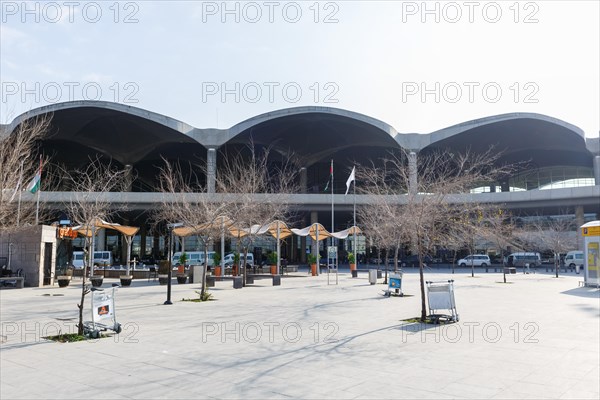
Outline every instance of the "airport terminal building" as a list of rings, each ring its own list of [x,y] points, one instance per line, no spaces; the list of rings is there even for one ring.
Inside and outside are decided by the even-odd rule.
[[[116,103],[97,101],[73,101],[34,109],[18,117],[6,127],[10,133],[24,120],[43,115],[52,115],[50,133],[41,145],[41,152],[69,168],[80,169],[93,157],[100,156],[131,172],[131,187],[127,193],[114,193],[114,202],[127,202],[128,210],[119,222],[142,227],[134,240],[133,253],[141,259],[164,257],[164,233],[153,231],[149,219],[150,211],[161,204],[158,175],[164,159],[205,166],[208,173],[201,176],[209,191],[214,190],[216,175],[226,155],[248,146],[269,146],[272,153],[286,155],[292,151],[300,163],[300,193],[291,195],[300,228],[317,221],[331,230],[331,195],[323,191],[329,177],[331,159],[334,164],[335,231],[344,229],[352,224],[353,196],[344,196],[348,176],[355,163],[364,164],[383,158],[394,150],[406,150],[417,163],[420,155],[436,151],[485,152],[492,146],[501,153],[501,163],[523,165],[515,173],[490,187],[473,188],[478,202],[501,204],[518,216],[555,215],[568,209],[580,224],[600,217],[600,144],[598,138],[590,139],[578,127],[552,117],[533,113],[513,113],[493,116],[465,122],[429,133],[402,133],[386,123],[362,114],[337,108],[311,106],[282,109],[253,117],[226,129],[196,128],[178,120],[146,110]],[[66,187],[57,192],[43,191],[40,200],[60,214],[62,205],[70,195]],[[284,250],[289,260],[301,262],[305,257],[305,238],[289,238]],[[123,246],[117,238],[106,232],[98,241],[97,250],[112,250],[119,257]],[[357,196],[357,204],[368,204],[367,197]],[[359,246],[359,252],[366,247],[364,240]]]

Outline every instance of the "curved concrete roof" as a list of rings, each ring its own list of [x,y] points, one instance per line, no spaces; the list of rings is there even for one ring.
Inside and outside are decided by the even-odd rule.
[[[285,124],[291,125],[303,121],[324,117],[328,118],[320,129],[330,133],[332,125],[345,123],[349,123],[358,131],[362,130],[362,135],[356,134],[345,140],[331,141],[326,145],[335,146],[334,151],[341,151],[350,146],[362,146],[365,133],[369,133],[369,140],[376,143],[375,147],[393,147],[393,141],[399,147],[419,151],[436,147],[454,147],[459,143],[473,145],[493,142],[498,139],[497,132],[501,129],[505,137],[513,128],[518,127],[520,139],[524,133],[537,133],[536,139],[547,133],[545,140],[537,140],[536,145],[538,150],[561,150],[560,146],[568,142],[570,146],[562,149],[574,152],[573,157],[587,151],[588,158],[593,153],[595,141],[591,140],[587,146],[584,133],[580,128],[559,119],[535,113],[511,113],[487,117],[461,123],[426,134],[411,133],[403,134],[387,123],[365,115],[351,111],[332,107],[304,106],[278,110],[258,115],[241,122],[227,129],[200,129],[164,115],[123,104],[103,101],[74,101],[49,105],[31,110],[15,118],[8,127],[10,132],[23,120],[42,114],[87,108],[94,109],[110,110],[151,122],[167,128],[161,133],[163,142],[170,142],[169,135],[174,133],[173,142],[181,142],[180,133],[206,147],[217,148],[229,143],[234,143],[250,132],[266,131],[279,123],[277,132],[281,133]],[[520,141],[510,143],[516,148],[530,149]],[[296,133],[287,126],[289,133],[288,140]],[[320,134],[319,139],[324,139],[324,135]],[[330,155],[323,153],[319,156]]]

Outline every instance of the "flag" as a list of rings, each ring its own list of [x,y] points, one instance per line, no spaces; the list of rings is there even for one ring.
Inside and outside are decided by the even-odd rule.
[[[345,195],[347,195],[351,184],[354,180],[355,182],[355,167],[353,167],[352,171],[346,183],[347,189]]]
[[[41,172],[42,168],[41,159],[40,160],[40,165],[38,170],[36,174],[27,187],[27,190],[31,192],[31,193],[35,193],[40,189],[41,181]]]
[[[328,190],[330,182],[333,180],[333,160],[331,160],[330,171],[330,175],[324,190],[326,192]]]

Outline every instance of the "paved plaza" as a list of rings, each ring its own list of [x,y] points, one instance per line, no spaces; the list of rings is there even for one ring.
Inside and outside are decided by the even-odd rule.
[[[133,286],[119,289],[115,311],[124,331],[110,338],[72,343],[58,343],[42,340],[42,336],[74,331],[81,284],[76,278],[68,288],[50,287],[0,290],[2,341],[0,353],[0,396],[3,400],[19,398],[93,399],[204,398],[579,398],[600,398],[600,301],[598,289],[578,287],[583,275],[564,274],[558,279],[547,273],[509,275],[509,284],[502,284],[502,274],[478,272],[474,278],[464,270],[454,274],[432,270],[426,272],[426,280],[455,279],[456,302],[460,318],[459,323],[439,326],[417,324],[403,321],[420,315],[419,281],[416,271],[405,272],[402,286],[407,297],[382,297],[383,284],[370,285],[364,272],[354,279],[346,272],[339,275],[339,285],[327,285],[327,275],[311,277],[301,273],[283,277],[281,286],[271,286],[271,280],[259,280],[244,289],[234,290],[230,281],[219,282],[210,290],[216,300],[204,303],[184,302],[180,299],[197,297],[195,284],[173,285],[173,305],[164,305],[167,287],[143,280],[134,281]],[[104,280],[106,289],[114,280]]]

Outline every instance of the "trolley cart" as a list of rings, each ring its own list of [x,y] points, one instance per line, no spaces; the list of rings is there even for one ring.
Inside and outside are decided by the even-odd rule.
[[[121,332],[121,325],[116,321],[115,302],[115,295],[119,285],[114,283],[111,288],[106,290],[93,287],[90,289],[91,293],[91,321],[84,322],[84,333],[91,338],[99,338],[102,331],[112,330],[117,334]]]
[[[430,313],[429,318],[435,323],[440,323],[440,320],[450,321],[455,322],[459,322],[459,316],[457,312],[454,294],[454,288],[453,284],[454,280],[450,280],[446,281],[440,281],[438,282],[426,281],[427,286],[428,300]],[[450,310],[451,315],[436,313],[440,310]]]
[[[402,279],[402,275],[401,271],[396,273],[390,273],[388,278],[388,289],[383,291],[385,297],[389,297],[392,295],[403,297],[403,293],[401,289]]]

